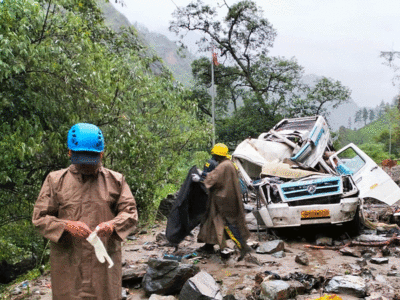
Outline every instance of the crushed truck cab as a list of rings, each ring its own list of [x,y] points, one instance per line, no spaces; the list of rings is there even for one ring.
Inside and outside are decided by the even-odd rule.
[[[359,222],[359,212],[363,198],[374,198],[391,206],[400,199],[400,189],[386,173],[355,145],[351,144],[336,152],[333,147],[329,129],[325,119],[321,116],[310,117],[290,119],[284,119],[267,132],[262,134],[256,139],[249,138],[240,143],[232,154],[232,158],[238,168],[240,178],[254,193],[258,201],[257,213],[266,227],[271,228],[291,227],[316,224],[347,224],[357,227]]]

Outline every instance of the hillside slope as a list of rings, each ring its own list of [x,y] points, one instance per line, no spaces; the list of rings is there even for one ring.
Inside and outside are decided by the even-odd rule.
[[[170,70],[174,77],[174,79],[186,86],[192,85],[191,62],[197,58],[184,48],[179,55],[178,52],[178,48],[176,44],[170,40],[164,35],[150,31],[142,25],[135,23],[136,24],[131,24],[128,19],[114,8],[111,3],[107,2],[99,1],[99,5],[103,11],[105,19],[105,23],[114,30],[118,31],[122,25],[126,27],[133,26],[138,31],[139,35],[143,42],[149,49],[151,54],[156,55],[162,59],[162,63]]]

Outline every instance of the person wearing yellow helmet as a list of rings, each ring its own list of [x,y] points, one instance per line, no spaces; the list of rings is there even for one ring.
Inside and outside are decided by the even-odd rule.
[[[200,181],[202,181],[206,178],[207,174],[214,170],[218,165],[218,162],[216,157],[220,156],[225,157],[231,159],[231,157],[228,153],[228,148],[225,144],[221,143],[217,143],[219,144],[214,145],[211,151],[212,156],[205,164],[201,173],[199,169],[200,176]]]
[[[214,244],[218,244],[221,250],[226,246],[226,239],[231,238],[236,244],[240,250],[240,255],[239,260],[243,259],[244,256],[251,251],[246,241],[250,234],[246,225],[243,205],[238,176],[236,169],[230,158],[228,152],[228,148],[225,144],[219,143],[214,146],[211,153],[218,164],[212,172],[207,173],[203,181],[198,174],[193,174],[192,181],[202,181],[209,192],[206,216],[205,220],[201,224],[198,236],[198,241],[206,243],[198,250],[206,252],[214,252]]]

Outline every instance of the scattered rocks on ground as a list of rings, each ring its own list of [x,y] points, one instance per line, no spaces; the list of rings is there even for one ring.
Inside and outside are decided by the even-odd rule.
[[[301,252],[300,254],[296,255],[295,259],[295,263],[296,262],[302,265],[308,266],[309,264],[309,259],[306,253],[307,252]]]
[[[282,258],[286,257],[286,255],[284,251],[279,251],[272,254],[272,256],[276,258]]]
[[[362,267],[364,267],[368,265],[368,264],[365,258],[360,258],[355,260],[356,264]]]
[[[342,276],[336,276],[331,279],[325,287],[325,291],[329,293],[333,293],[344,294],[359,297],[365,297],[367,293],[367,287],[364,279],[360,277],[356,276],[348,275]]]
[[[184,285],[179,295],[179,300],[221,300],[223,299],[220,288],[212,276],[205,271],[201,271],[193,277],[188,279]]]
[[[122,271],[122,281],[124,286],[127,284],[141,282],[143,278],[146,273],[148,265],[144,264],[140,264],[140,265],[129,266],[128,268],[124,268]]]
[[[257,248],[256,252],[260,254],[272,254],[279,251],[283,251],[284,249],[284,242],[281,240],[273,240],[275,241],[271,241],[263,243]]]
[[[387,258],[371,258],[370,261],[371,263],[376,264],[387,264],[389,263],[389,259]]]
[[[365,300],[389,300],[389,299],[385,297],[378,293],[372,293],[371,295],[365,298]]]
[[[147,294],[152,294],[154,293],[164,295],[170,295],[176,293],[180,291],[187,280],[192,277],[200,271],[199,267],[189,264],[180,264],[179,262],[167,260],[155,259],[150,259],[148,262],[148,268],[146,273],[143,278],[142,284],[143,288]]]
[[[291,286],[286,282],[282,280],[264,280],[261,284],[261,290],[260,299],[267,300],[275,300],[288,299],[290,295],[290,290]]]
[[[339,249],[339,252],[343,255],[351,256],[360,258],[362,256],[361,252],[360,252],[355,249],[347,247],[346,247]]]

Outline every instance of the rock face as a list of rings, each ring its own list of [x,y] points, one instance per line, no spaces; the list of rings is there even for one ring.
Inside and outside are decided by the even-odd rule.
[[[266,242],[262,244],[257,248],[256,252],[262,254],[272,254],[279,251],[283,251],[284,249],[284,242],[281,240],[276,240],[272,241]]]
[[[199,267],[188,264],[181,264],[176,261],[154,259],[150,259],[147,264],[149,266],[145,275],[143,278],[142,284],[143,288],[147,294],[152,294],[169,295],[177,293],[181,290],[186,281],[191,277],[192,277],[200,271]]]
[[[367,292],[367,287],[364,279],[360,277],[349,275],[343,276],[335,276],[330,280],[324,290],[329,293],[334,293],[345,294],[357,297],[365,297]]]
[[[205,271],[201,271],[201,272],[197,274],[193,277],[188,280],[184,285],[179,295],[179,300],[222,300],[223,298],[219,287],[212,276]]]
[[[288,283],[282,280],[274,280],[270,281],[268,280],[264,280],[261,285],[261,290],[260,299],[267,300],[279,300],[288,299],[290,295],[290,291],[291,287]]]

